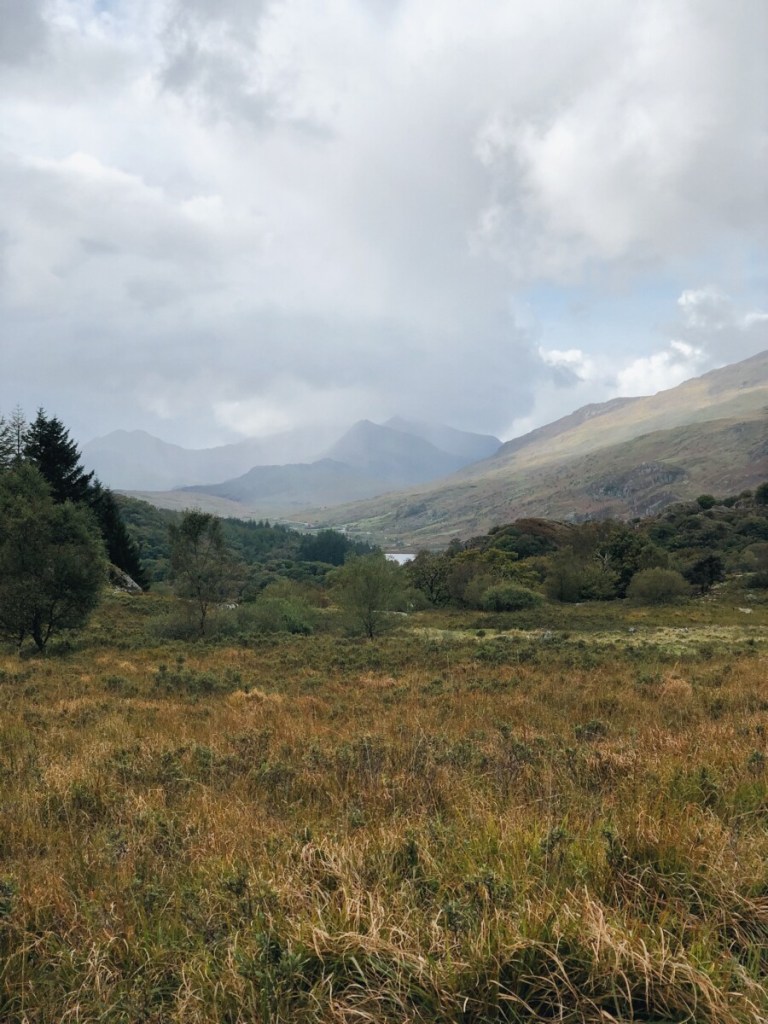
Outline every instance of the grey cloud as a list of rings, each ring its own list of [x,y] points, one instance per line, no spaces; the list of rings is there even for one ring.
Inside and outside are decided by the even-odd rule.
[[[42,14],[43,0],[0,0],[0,62],[20,63],[41,50],[45,46],[48,36],[47,26]]]
[[[583,32],[572,39],[572,52],[587,58],[597,37],[606,45],[568,81],[561,77],[552,92],[540,94],[539,103],[525,110],[508,97],[478,134],[478,155],[488,170],[491,193],[476,227],[476,241],[506,263],[517,277],[541,275],[565,281],[591,260],[622,261],[629,272],[651,261],[669,260],[712,243],[725,228],[752,237],[763,230],[768,209],[768,193],[755,169],[764,162],[768,119],[768,67],[763,56],[768,35],[763,5],[747,2],[730,9],[715,3],[666,5],[652,2],[625,10],[621,19],[586,18]],[[556,61],[554,74],[563,74]]]
[[[166,58],[160,77],[162,86],[188,98],[207,117],[242,120],[257,128],[262,128],[271,123],[278,105],[278,96],[259,84],[259,33],[262,19],[272,4],[267,0],[249,3],[245,0],[179,0],[169,16],[164,34]]]
[[[419,416],[496,432],[528,415],[545,392],[547,414],[568,412],[589,384],[604,390],[603,363],[621,367],[622,332],[599,331],[599,302],[587,322],[573,318],[553,340],[537,332],[537,298],[529,321],[516,319],[528,286],[593,281],[593,287],[669,288],[668,280],[713,280],[735,296],[729,307],[702,296],[670,326],[669,336],[733,359],[759,342],[763,323],[725,271],[762,244],[766,202],[757,160],[766,136],[760,94],[765,34],[755,24],[757,4],[620,2],[575,9],[569,0],[543,0],[534,7],[483,0],[446,7],[442,0],[343,0],[337,5],[253,3],[248,0],[176,0],[168,6],[124,3],[117,24],[106,18],[81,33],[49,25],[56,41],[50,66],[16,65],[3,68],[0,221],[5,238],[0,288],[0,406],[46,404],[85,435],[140,425],[177,440],[204,444],[280,413],[295,423],[315,415]],[[587,381],[569,366],[545,366],[535,350],[538,343],[548,349],[583,349],[601,376]],[[647,348],[659,342],[649,321]]]

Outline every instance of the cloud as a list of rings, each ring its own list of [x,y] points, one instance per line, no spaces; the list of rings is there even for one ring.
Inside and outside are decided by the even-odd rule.
[[[47,25],[43,15],[43,0],[25,0],[21,3],[17,0],[0,0],[0,60],[0,64],[4,63],[15,64],[22,63],[42,50],[48,39]]]
[[[478,0],[446,6],[441,0],[334,0],[322,5],[306,0],[57,0],[21,4],[0,0],[0,341],[3,357],[0,409],[45,404],[87,437],[120,426],[145,426],[184,442],[211,443],[235,434],[328,417],[411,415],[493,432],[608,395],[622,381],[638,389],[764,347],[766,319],[755,296],[764,287],[766,195],[759,173],[766,156],[766,30],[760,2],[724,6],[712,0],[616,0],[579,7],[561,0],[525,5]],[[624,320],[598,323],[601,309],[625,299]],[[558,318],[554,310],[582,302],[591,318]],[[691,347],[689,355],[668,345],[667,337]]]
[[[589,261],[611,261],[627,269],[652,260],[670,262],[700,246],[716,244],[724,232],[744,234],[756,240],[764,229],[768,195],[754,169],[766,161],[765,100],[755,100],[768,92],[768,73],[762,53],[766,39],[765,11],[748,2],[727,12],[713,4],[649,2],[629,8],[616,4],[609,14],[599,5],[589,11],[573,36],[568,34],[569,56],[583,62],[569,70],[573,77],[567,92],[540,72],[533,76],[544,87],[527,109],[512,100],[494,111],[476,134],[476,153],[489,173],[493,195],[478,217],[476,235],[518,275],[543,274],[567,280]],[[553,76],[563,73],[557,52],[547,62]],[[544,47],[533,51],[542,60]]]
[[[667,350],[634,360],[618,372],[616,380],[616,392],[623,397],[650,395],[676,386],[703,371],[707,365],[706,357],[702,350],[680,341],[672,341]]]
[[[684,290],[677,301],[680,312],[680,335],[690,346],[699,346],[708,358],[710,365],[714,366],[746,358],[768,348],[768,312],[757,308],[747,309],[739,308],[731,296],[714,285]]]

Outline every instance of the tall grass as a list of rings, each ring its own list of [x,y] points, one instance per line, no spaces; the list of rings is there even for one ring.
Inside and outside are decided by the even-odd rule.
[[[440,635],[438,618],[371,644],[331,636],[263,638],[226,647],[145,641],[144,604],[108,606],[80,647],[48,659],[0,657],[0,806],[0,1019],[4,1022],[415,1022],[632,1021],[763,1022],[768,1015],[768,804],[766,652],[760,632],[688,632],[681,647],[663,630],[628,636],[625,625],[599,638],[578,632],[478,636],[466,629]]]

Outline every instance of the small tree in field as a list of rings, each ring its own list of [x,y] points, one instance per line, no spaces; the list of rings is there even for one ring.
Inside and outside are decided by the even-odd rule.
[[[370,639],[381,634],[388,614],[402,598],[404,590],[401,568],[395,563],[388,561],[382,553],[363,556],[355,556],[348,559],[344,566],[337,571],[335,581],[340,603],[360,632]]]
[[[89,510],[71,503],[57,504],[53,500],[46,482],[33,466],[21,464],[0,475],[0,632],[20,647],[29,636],[41,652],[55,632],[82,626],[97,603],[106,577],[106,563],[102,541]]]
[[[224,540],[221,521],[212,515],[196,510],[184,511],[180,523],[170,525],[171,554],[170,558],[172,577],[176,594],[187,601],[194,612],[200,636],[204,636],[209,612],[212,606],[227,601],[233,594],[236,583],[235,565]]]

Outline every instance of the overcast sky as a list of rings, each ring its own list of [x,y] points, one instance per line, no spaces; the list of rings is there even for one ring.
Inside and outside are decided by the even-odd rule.
[[[405,414],[508,437],[614,394],[648,394],[768,347],[768,4],[763,0],[248,0],[0,0],[0,411],[41,406],[61,417],[81,443],[113,429],[142,427],[178,444],[202,446],[314,423]]]

